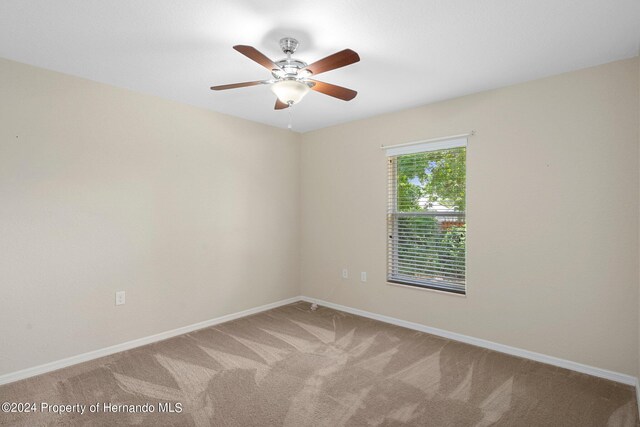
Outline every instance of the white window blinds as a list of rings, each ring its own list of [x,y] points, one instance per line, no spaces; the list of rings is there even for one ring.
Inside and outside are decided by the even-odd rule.
[[[392,147],[387,148],[389,171],[388,244],[388,282],[431,288],[464,294],[466,281],[465,269],[466,247],[466,137],[449,140]]]

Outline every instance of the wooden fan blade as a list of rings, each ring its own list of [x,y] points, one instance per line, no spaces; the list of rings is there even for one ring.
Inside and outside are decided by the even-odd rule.
[[[263,54],[253,47],[244,45],[237,45],[233,47],[234,49],[247,57],[261,65],[270,71],[274,69],[281,69],[275,63]]]
[[[230,84],[215,86],[211,87],[211,90],[224,90],[238,88],[257,85],[265,83],[264,81],[254,81],[250,82],[246,82],[240,83]]]
[[[276,98],[276,101],[274,109],[277,110],[285,109],[289,107],[289,105],[280,101],[280,100]]]
[[[346,88],[339,86],[315,80],[308,80],[316,84],[310,88],[318,92],[340,99],[346,101],[352,100],[357,95],[357,91]]]
[[[328,71],[339,68],[358,62],[360,59],[359,55],[354,51],[350,49],[346,49],[319,60],[307,66],[305,69],[310,71],[315,75]]]

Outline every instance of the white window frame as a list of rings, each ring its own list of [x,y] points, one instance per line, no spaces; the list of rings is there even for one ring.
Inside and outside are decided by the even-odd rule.
[[[466,295],[466,257],[467,253],[465,245],[465,285],[443,281],[439,283],[426,280],[401,280],[394,277],[394,268],[397,264],[397,253],[398,241],[397,218],[399,217],[396,206],[397,202],[397,183],[396,170],[397,164],[393,163],[393,171],[389,170],[389,191],[388,224],[387,231],[388,237],[387,260],[387,282],[394,285],[409,286],[463,295]],[[457,135],[455,136],[384,147],[389,162],[398,156],[463,147],[468,148],[467,135]],[[466,222],[466,205],[465,207],[464,217]],[[468,163],[465,162],[465,170]],[[467,183],[465,180],[465,188]]]

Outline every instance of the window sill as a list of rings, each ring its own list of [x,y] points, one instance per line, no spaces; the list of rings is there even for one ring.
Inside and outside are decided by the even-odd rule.
[[[448,291],[427,287],[418,286],[386,281],[386,284],[389,285],[416,290],[421,291],[428,291],[451,296],[460,297],[466,298],[466,293],[459,293]]]

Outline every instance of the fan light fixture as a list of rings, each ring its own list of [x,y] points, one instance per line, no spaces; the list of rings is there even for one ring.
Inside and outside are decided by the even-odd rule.
[[[271,90],[281,102],[290,105],[296,104],[302,100],[305,95],[309,92],[309,86],[306,84],[296,80],[282,80],[271,85]]]

